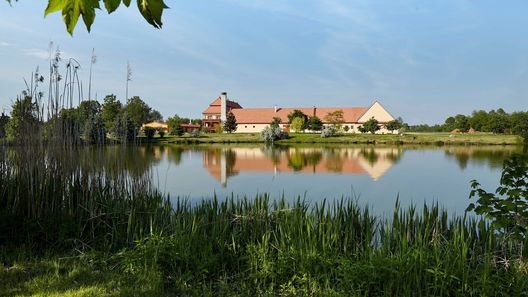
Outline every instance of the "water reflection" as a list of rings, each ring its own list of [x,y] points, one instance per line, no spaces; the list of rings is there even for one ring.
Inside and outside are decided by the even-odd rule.
[[[229,178],[243,172],[271,172],[275,173],[288,172],[308,174],[318,174],[331,173],[369,175],[375,181],[381,178],[390,168],[396,162],[401,158],[404,149],[397,147],[385,148],[363,147],[348,148],[340,147],[295,147],[273,146],[265,146],[261,147],[229,147],[210,149],[203,152],[203,163],[208,172],[218,180],[225,187]]]

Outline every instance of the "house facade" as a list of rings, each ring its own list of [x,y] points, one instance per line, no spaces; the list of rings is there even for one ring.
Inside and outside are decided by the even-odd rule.
[[[238,103],[227,100],[227,93],[221,93],[223,94],[208,107],[204,113],[204,126],[213,128],[216,125],[223,123],[226,117],[227,113],[232,112],[236,119],[238,125],[235,133],[259,133],[272,122],[273,118],[280,118],[281,122],[280,127],[285,131],[290,132],[290,126],[288,123],[288,115],[295,110],[299,110],[309,117],[316,116],[322,121],[323,125],[332,125],[327,119],[327,115],[337,111],[341,111],[343,115],[343,122],[340,123],[345,133],[361,133],[358,128],[371,118],[377,119],[382,128],[375,133],[381,134],[398,133],[398,131],[391,132],[385,128],[384,124],[396,119],[376,100],[370,107],[335,107],[331,108],[325,107],[311,107],[283,108],[279,107],[265,108],[242,108]]]
[[[222,92],[220,96],[209,105],[207,109],[203,111],[203,127],[210,131],[215,131],[219,125],[221,125],[226,118],[228,113],[236,109],[242,109],[242,107],[236,102],[227,99],[227,92]]]

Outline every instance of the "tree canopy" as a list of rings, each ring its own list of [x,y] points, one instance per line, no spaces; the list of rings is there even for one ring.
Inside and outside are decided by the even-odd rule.
[[[43,15],[47,16],[48,14],[60,11],[68,33],[72,34],[80,17],[82,17],[84,23],[89,33],[96,16],[96,9],[101,10],[101,2],[109,14],[117,10],[121,4],[121,3],[128,8],[133,0],[48,0],[48,5]],[[155,28],[162,28],[162,17],[163,11],[169,7],[165,4],[163,0],[136,0],[138,9],[145,20]],[[11,4],[13,0],[7,0],[7,2]]]

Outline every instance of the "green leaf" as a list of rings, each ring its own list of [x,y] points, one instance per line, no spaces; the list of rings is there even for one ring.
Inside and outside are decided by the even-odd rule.
[[[64,9],[64,8],[68,1],[64,0],[49,0],[48,3],[48,5],[45,11],[45,14],[43,15],[47,16],[50,12],[51,13]]]
[[[129,7],[129,6],[131,2],[131,0],[123,0],[123,4],[127,7]]]
[[[162,28],[162,23],[161,19],[162,15],[164,9],[168,8],[162,0],[137,0],[137,4],[141,14],[142,14],[146,21],[152,25],[156,28]]]
[[[111,13],[116,10],[119,6],[121,2],[121,0],[104,0],[104,4],[106,9],[108,13]]]

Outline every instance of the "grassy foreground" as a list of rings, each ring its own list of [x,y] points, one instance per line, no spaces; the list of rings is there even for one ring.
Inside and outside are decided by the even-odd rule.
[[[292,133],[288,139],[277,141],[277,143],[332,143],[355,144],[448,144],[460,144],[464,145],[468,144],[483,145],[517,145],[522,143],[522,137],[514,135],[484,134],[425,134],[386,135],[356,134],[338,135],[333,137],[321,138],[319,134],[299,133]],[[260,133],[234,133],[232,134],[204,134],[198,137],[184,136],[180,137],[170,136],[163,138],[155,138],[151,141],[159,143],[181,143],[185,144],[192,143],[259,143],[264,142],[260,137]]]
[[[126,171],[118,157],[113,165],[102,168],[90,167],[98,156],[95,151],[91,162],[81,167],[74,148],[29,146],[19,150],[0,150],[0,296],[314,296],[523,296],[528,290],[528,238],[517,239],[499,234],[484,221],[474,217],[451,216],[436,205],[402,209],[396,204],[392,217],[376,217],[351,198],[315,204],[290,197],[275,200],[265,195],[249,198],[212,199],[193,204],[184,200],[170,199],[151,186],[149,174],[137,176]]]

